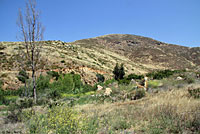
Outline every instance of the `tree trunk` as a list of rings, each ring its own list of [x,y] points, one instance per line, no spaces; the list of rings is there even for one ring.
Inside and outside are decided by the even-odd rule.
[[[27,91],[26,80],[25,81],[25,95],[24,93],[25,97],[27,97]]]
[[[34,103],[36,104],[37,97],[36,94],[36,81],[35,70],[35,66],[33,64],[32,68],[32,72],[33,86],[33,93]]]

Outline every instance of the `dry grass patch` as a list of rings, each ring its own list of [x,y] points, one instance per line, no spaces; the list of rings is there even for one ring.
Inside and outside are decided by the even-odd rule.
[[[99,105],[91,104],[81,106],[77,106],[76,109],[78,109],[88,117],[93,117],[99,125],[98,131],[104,130],[109,128],[109,132],[115,133],[119,133],[125,130],[132,130],[138,133],[196,133],[200,131],[200,103],[199,99],[194,99],[188,96],[188,92],[184,89],[185,90],[175,90],[164,92],[160,92],[156,94],[150,94],[146,97],[142,99],[134,101],[119,102],[113,103],[97,104]],[[120,127],[119,123],[120,125],[125,124],[125,127]]]

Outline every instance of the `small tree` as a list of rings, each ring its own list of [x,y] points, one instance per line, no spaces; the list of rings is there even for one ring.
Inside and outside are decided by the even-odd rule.
[[[120,68],[118,64],[119,63],[117,63],[113,71],[114,76],[115,80],[120,80],[124,78],[125,72],[123,64],[121,64]]]
[[[118,62],[114,68],[113,72],[114,76],[114,79],[117,80],[119,79],[119,67]]]
[[[124,78],[125,72],[124,65],[122,63],[119,70],[119,78],[120,80]]]
[[[35,104],[37,99],[36,92],[36,77],[37,65],[39,61],[41,48],[42,46],[40,41],[43,39],[43,33],[44,29],[41,24],[39,17],[39,13],[36,9],[36,1],[34,0],[29,0],[29,1],[26,5],[26,10],[25,15],[22,15],[21,9],[20,11],[19,9],[18,21],[18,25],[21,33],[20,36],[21,39],[24,43],[21,44],[25,50],[21,49],[21,52],[23,52],[25,56],[25,58],[29,66],[27,67],[31,68],[32,74],[33,95],[33,96]],[[25,16],[25,20],[24,18]]]

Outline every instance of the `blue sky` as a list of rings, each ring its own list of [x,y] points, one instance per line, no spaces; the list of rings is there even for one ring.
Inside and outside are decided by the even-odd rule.
[[[121,34],[131,34],[144,36],[153,38],[157,40],[169,43],[193,47],[200,47],[200,0],[37,0],[37,7],[41,12],[41,21],[45,27],[44,40],[60,40],[69,42],[81,39],[116,33]],[[18,29],[16,23],[18,11],[19,8],[25,9],[25,0],[0,0],[0,41],[18,41],[16,37],[18,33]]]

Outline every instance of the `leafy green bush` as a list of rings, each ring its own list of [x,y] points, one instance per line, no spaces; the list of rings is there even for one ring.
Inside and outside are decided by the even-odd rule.
[[[63,74],[65,75],[59,77],[57,81],[55,81],[52,85],[51,83],[51,88],[57,90],[61,93],[77,93],[86,92],[83,89],[83,84],[81,80],[81,76],[78,74],[71,73],[67,74]]]
[[[129,80],[135,79],[133,80],[137,79],[141,79],[140,80],[144,78],[144,75],[137,75],[133,73],[131,74],[129,74],[127,78]]]
[[[74,89],[75,85],[73,81],[73,75],[71,74],[65,74],[64,76],[60,77],[59,77],[58,81],[53,83],[53,88],[57,89],[58,90],[63,93],[72,93],[73,89]]]
[[[134,80],[139,79],[140,80],[144,78],[144,75],[137,75],[133,73],[131,74],[127,75],[129,76],[122,78],[124,79],[118,80],[119,85],[120,84],[124,84],[128,85],[131,81],[133,78]]]
[[[39,92],[44,93],[46,91],[44,90],[50,87],[50,82],[49,84],[50,78],[47,76],[40,75],[38,79],[37,77],[36,85],[37,83],[36,88],[38,93]]]
[[[78,74],[73,74],[73,81],[75,85],[74,89],[75,88],[80,89],[83,85],[82,81],[81,80],[81,76]]]
[[[161,71],[152,72],[147,74],[147,76],[152,78],[155,79],[160,79],[167,78],[175,73],[178,73],[182,71],[176,70],[172,71],[174,70],[159,70]]]

